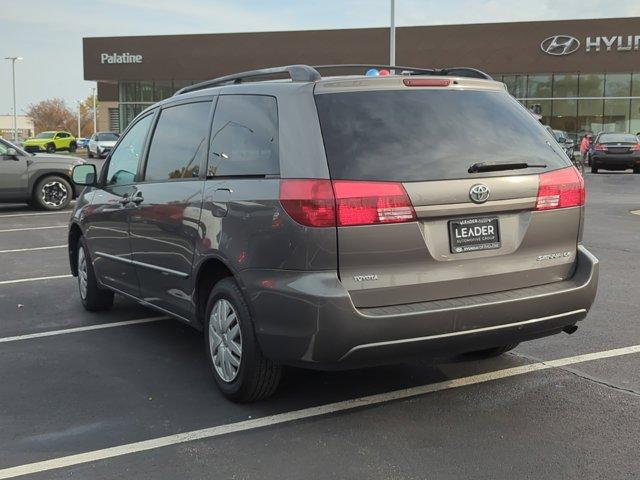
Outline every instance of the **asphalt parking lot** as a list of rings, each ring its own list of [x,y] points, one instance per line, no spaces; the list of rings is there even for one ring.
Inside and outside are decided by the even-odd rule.
[[[378,368],[328,373],[290,369],[276,396],[258,404],[236,405],[222,398],[209,375],[201,336],[187,326],[120,298],[110,313],[93,314],[82,310],[75,280],[69,273],[66,246],[68,212],[47,214],[16,205],[0,205],[0,478],[67,479],[134,479],[221,478],[298,479],[302,478],[437,479],[482,478],[609,479],[640,478],[640,216],[630,212],[640,209],[640,175],[609,173],[586,176],[588,195],[584,243],[601,260],[599,293],[592,311],[575,334],[555,336],[521,345],[512,353],[484,361],[465,356],[434,365],[423,361]]]

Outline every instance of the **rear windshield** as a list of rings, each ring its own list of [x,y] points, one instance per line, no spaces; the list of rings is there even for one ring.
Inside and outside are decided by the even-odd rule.
[[[637,136],[630,134],[602,134],[599,139],[599,143],[638,143],[639,140]]]
[[[476,162],[523,162],[547,165],[546,171],[570,165],[570,161],[559,147],[550,142],[549,133],[514,99],[504,92],[433,90],[400,91],[394,90],[320,94],[315,96],[331,178],[404,181],[420,181],[540,173],[542,168],[470,174],[467,169]]]
[[[97,136],[97,140],[100,141],[116,141],[118,140],[118,136],[114,133],[99,133]]]

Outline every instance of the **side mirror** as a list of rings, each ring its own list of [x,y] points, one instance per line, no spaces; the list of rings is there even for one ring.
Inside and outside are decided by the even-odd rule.
[[[77,185],[91,186],[95,186],[97,182],[97,174],[95,165],[91,164],[83,164],[81,165],[76,165],[73,169],[72,174],[72,178],[73,182]]]
[[[15,159],[13,160],[18,160],[19,155],[17,150],[14,148],[11,147],[7,148],[5,155],[8,157]]]

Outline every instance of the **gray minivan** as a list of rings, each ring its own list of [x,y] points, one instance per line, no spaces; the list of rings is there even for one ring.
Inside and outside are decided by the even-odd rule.
[[[203,330],[211,371],[222,393],[236,401],[254,401],[274,393],[284,364],[321,369],[339,369],[394,362],[415,355],[443,356],[472,351],[488,356],[501,354],[521,342],[561,332],[572,333],[594,302],[599,262],[582,244],[585,193],[583,178],[540,124],[507,92],[504,85],[473,69],[429,70],[394,67],[403,73],[384,77],[350,76],[322,77],[315,68],[299,65],[237,74],[188,87],[142,112],[121,136],[98,175],[92,164],[75,167],[74,182],[88,186],[77,202],[68,231],[70,261],[85,308],[93,311],[111,308],[114,293],[124,295]],[[289,79],[270,80],[284,73]]]

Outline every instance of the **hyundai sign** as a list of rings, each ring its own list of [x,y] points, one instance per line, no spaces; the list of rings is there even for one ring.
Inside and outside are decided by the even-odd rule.
[[[588,36],[582,43],[578,38],[565,34],[561,34],[548,37],[540,43],[540,49],[545,53],[555,56],[564,56],[578,51],[583,43],[585,52],[616,51],[636,51],[640,50],[640,35],[625,35],[603,36]]]

